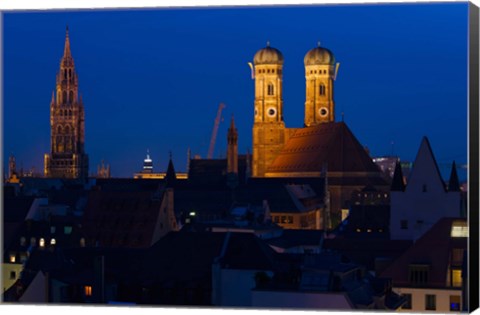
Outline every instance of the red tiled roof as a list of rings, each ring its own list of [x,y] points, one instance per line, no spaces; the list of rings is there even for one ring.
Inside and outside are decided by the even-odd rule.
[[[280,154],[266,172],[270,173],[301,172],[321,172],[324,164],[327,163],[329,172],[379,172],[378,168],[373,162],[365,150],[344,122],[333,122],[320,124],[316,126],[297,129],[293,135],[287,142]]]
[[[466,221],[465,219],[451,218],[442,218],[423,236],[418,240],[403,254],[388,267],[381,275],[381,277],[392,278],[394,286],[412,286],[409,281],[409,266],[416,264],[429,265],[428,281],[423,287],[446,287],[447,273],[451,260],[453,248],[467,250],[467,238],[463,237],[451,237],[451,228],[454,221]]]
[[[154,198],[152,191],[91,191],[89,195],[83,222],[84,231],[88,242],[94,242],[103,247],[114,247],[145,248],[151,245],[156,222],[160,212],[161,200]]]

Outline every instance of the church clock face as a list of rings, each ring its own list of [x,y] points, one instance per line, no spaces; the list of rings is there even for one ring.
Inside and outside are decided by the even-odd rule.
[[[274,117],[276,114],[276,109],[272,107],[270,107],[267,112],[268,116],[270,117]]]
[[[328,114],[328,109],[326,107],[322,107],[319,109],[319,113],[321,117],[326,117]]]

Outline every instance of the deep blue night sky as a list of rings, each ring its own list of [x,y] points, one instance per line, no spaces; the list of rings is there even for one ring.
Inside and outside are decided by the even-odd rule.
[[[428,137],[440,167],[448,175],[448,165],[455,159],[459,165],[467,163],[467,53],[468,7],[466,3],[444,4],[347,5],[246,8],[220,8],[119,10],[48,11],[5,13],[3,18],[4,82],[3,117],[3,155],[5,168],[10,154],[16,155],[18,166],[43,170],[43,154],[50,151],[49,105],[64,45],[65,28],[68,23],[72,50],[86,113],[86,150],[90,158],[90,172],[95,172],[102,159],[110,163],[114,177],[130,177],[140,168],[148,148],[156,171],[165,171],[170,150],[176,169],[185,172],[188,148],[195,154],[206,156],[216,113],[220,101],[226,104],[216,143],[216,157],[225,156],[227,127],[233,113],[239,133],[239,151],[244,154],[251,146],[254,88],[247,63],[268,42],[284,54],[284,117],[287,127],[301,127],[303,123],[305,92],[303,57],[318,41],[333,52],[341,65],[335,86],[336,120],[344,119],[361,143],[369,148],[372,156],[396,154],[403,160],[414,160],[423,135]]]

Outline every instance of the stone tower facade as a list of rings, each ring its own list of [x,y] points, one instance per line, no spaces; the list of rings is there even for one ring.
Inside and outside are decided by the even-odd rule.
[[[228,132],[227,139],[228,143],[227,152],[227,173],[232,174],[238,174],[238,132],[236,126],[235,128],[234,119],[232,115],[231,123]]]
[[[282,73],[284,60],[282,52],[268,45],[264,48],[259,50],[254,57],[254,68],[255,90],[253,136],[252,177],[264,177],[268,169],[284,147],[290,137],[295,134],[298,128],[286,128],[283,118]],[[305,115],[304,124],[305,128],[323,123],[335,122],[334,83],[337,67],[333,53],[329,50],[322,47],[318,46],[308,51],[304,58],[306,85]]]
[[[66,178],[84,178],[88,177],[88,157],[85,153],[84,147],[85,137],[85,127],[84,108],[82,99],[78,92],[78,76],[75,70],[74,61],[71,53],[69,35],[67,26],[64,53],[60,65],[59,72],[56,77],[56,90],[52,95],[50,107],[51,147],[50,154],[45,154],[45,160],[44,173],[45,177]]]
[[[273,161],[285,144],[285,126],[283,118],[282,77],[283,64],[284,60],[280,51],[272,47],[268,46],[260,50],[255,54],[254,59],[255,92],[254,111],[253,142],[253,150],[252,177],[263,177],[267,168]]]
[[[320,123],[331,122],[335,122],[334,87],[335,65],[335,60],[333,55],[328,49],[321,47],[319,43],[318,46],[307,53],[304,58],[306,85],[305,118],[304,123],[305,127],[314,126]]]

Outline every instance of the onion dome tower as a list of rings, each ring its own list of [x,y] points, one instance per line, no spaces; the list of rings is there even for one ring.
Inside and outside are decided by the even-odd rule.
[[[331,51],[323,47],[318,42],[318,46],[308,51],[304,58],[306,85],[305,118],[304,123],[305,127],[314,126],[320,123],[331,122],[335,122],[334,83],[336,71],[335,66],[335,57]]]
[[[259,50],[254,56],[255,99],[254,104],[253,148],[253,154],[252,177],[262,177],[265,173],[266,169],[280,151],[285,142],[285,125],[283,119],[282,75],[284,59],[282,54],[278,49],[274,48],[267,42],[267,46]]]

